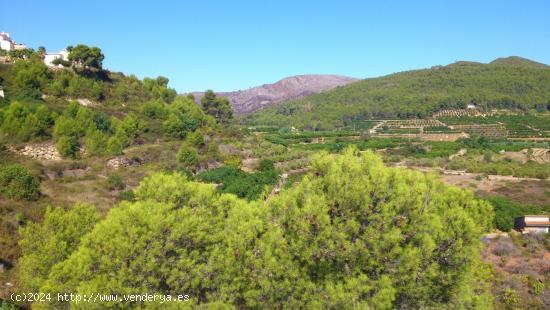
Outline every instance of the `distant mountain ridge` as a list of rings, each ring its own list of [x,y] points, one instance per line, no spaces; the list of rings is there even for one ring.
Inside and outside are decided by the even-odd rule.
[[[464,109],[470,102],[486,108],[550,111],[550,66],[517,56],[496,59],[489,63],[466,61],[458,61],[445,66],[437,65],[427,69],[404,71],[380,77],[366,79],[325,92],[283,102],[275,107],[270,107],[247,115],[243,118],[243,122],[250,125],[289,126],[314,130],[331,130],[359,124],[365,120],[380,118],[426,118],[441,110],[450,109]]]
[[[228,97],[236,114],[246,114],[278,103],[303,97],[332,89],[336,87],[346,85],[359,80],[355,78],[337,75],[324,75],[312,74],[310,75],[301,75],[288,77],[271,84],[266,84],[248,89],[231,92],[217,92],[218,96]],[[199,103],[203,94],[202,92],[194,92],[195,98]]]

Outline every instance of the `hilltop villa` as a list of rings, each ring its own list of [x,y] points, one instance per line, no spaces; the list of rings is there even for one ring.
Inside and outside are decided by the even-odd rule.
[[[27,48],[27,46],[23,44],[16,43],[15,41],[11,39],[9,33],[4,32],[0,32],[0,48],[7,51],[16,50],[22,50]]]
[[[526,215],[521,217],[516,218],[515,221],[514,229],[523,233],[548,233],[550,226],[550,215]]]
[[[52,67],[63,67],[60,65],[56,65],[52,62],[56,59],[61,59],[67,61],[69,53],[66,49],[62,49],[62,50],[56,53],[46,53],[44,57],[44,62],[47,66]]]

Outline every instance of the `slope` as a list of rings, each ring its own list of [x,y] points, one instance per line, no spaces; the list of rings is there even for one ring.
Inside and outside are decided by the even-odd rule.
[[[428,117],[438,110],[452,108],[463,108],[470,102],[489,108],[545,109],[550,102],[550,67],[518,57],[511,57],[496,60],[488,64],[461,61],[445,66],[435,66],[431,68],[397,73],[377,78],[367,79],[326,92],[291,101],[254,113],[243,118],[244,123],[251,125],[265,125],[288,126],[317,130],[327,130],[349,125],[355,121],[374,118],[401,118]]]

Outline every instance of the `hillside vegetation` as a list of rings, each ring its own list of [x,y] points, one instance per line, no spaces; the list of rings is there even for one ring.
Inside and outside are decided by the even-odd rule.
[[[375,118],[425,118],[442,109],[465,108],[468,103],[475,103],[483,109],[500,108],[545,111],[550,105],[550,66],[517,57],[498,59],[488,64],[469,62],[458,62],[445,66],[436,66],[429,69],[417,70],[397,73],[382,77],[369,79],[343,86],[330,91],[287,102],[280,105],[256,112],[245,117],[243,122],[250,125],[292,126],[310,130],[329,130],[350,125],[358,121]]]
[[[142,293],[173,295],[188,294],[192,307],[253,309],[274,308],[404,309],[421,308],[488,308],[492,301],[489,289],[490,271],[480,260],[481,234],[489,228],[492,211],[490,205],[474,198],[472,193],[447,186],[429,176],[416,172],[384,167],[380,158],[371,153],[359,155],[353,148],[340,155],[321,154],[313,161],[311,173],[293,188],[271,199],[249,202],[227,194],[217,194],[214,186],[191,181],[179,174],[156,174],[144,179],[135,191],[137,201],[121,203],[100,220],[89,207],[81,206],[65,213],[50,209],[43,224],[32,224],[22,230],[21,286],[25,290],[55,294],[65,292],[84,294],[91,291],[104,295]],[[154,302],[113,303],[98,299],[94,306],[102,308],[114,305],[135,308],[157,307]],[[48,309],[68,308],[68,304],[52,298],[51,302],[37,305]],[[77,232],[70,226],[74,222],[84,228]],[[54,244],[68,244],[55,248]]]

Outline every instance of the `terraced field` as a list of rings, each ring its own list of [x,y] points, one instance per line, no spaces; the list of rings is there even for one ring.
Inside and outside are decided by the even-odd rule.
[[[477,116],[443,117],[438,120],[456,129],[463,130],[469,133],[490,137],[526,138],[546,138],[550,137],[550,115],[545,114],[539,115],[509,115]]]

